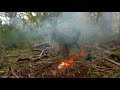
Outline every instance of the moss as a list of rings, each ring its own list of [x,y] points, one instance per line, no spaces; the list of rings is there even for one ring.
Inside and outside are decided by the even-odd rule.
[[[120,58],[120,49],[118,50],[116,50],[112,52],[112,55],[116,56]]]
[[[110,57],[117,61],[118,62],[120,62],[120,49],[118,50],[113,51]]]

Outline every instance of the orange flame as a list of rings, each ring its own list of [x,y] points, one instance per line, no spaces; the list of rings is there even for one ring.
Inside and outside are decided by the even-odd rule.
[[[76,54],[71,58],[67,60],[65,60],[58,65],[58,68],[61,69],[61,68],[69,66],[70,64],[71,63],[77,58],[80,56],[82,56],[86,53],[82,52],[80,52]]]

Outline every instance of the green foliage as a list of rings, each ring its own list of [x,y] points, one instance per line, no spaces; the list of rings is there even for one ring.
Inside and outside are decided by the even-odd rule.
[[[46,36],[40,35],[39,34],[37,31],[41,25],[43,21],[44,22],[47,19],[49,19],[53,17],[57,17],[60,13],[58,12],[4,12],[4,14],[5,18],[9,18],[9,21],[10,23],[3,24],[0,28],[0,48],[10,49],[11,48],[17,48],[28,47],[32,45],[33,44],[40,43],[44,41],[44,39],[45,38],[42,38]],[[55,21],[54,25],[56,23]],[[34,13],[34,15],[32,14]]]
[[[0,69],[0,74],[3,73],[4,73],[8,70],[6,69],[8,68],[4,67]],[[1,66],[0,65],[0,67],[1,67]]]
[[[5,48],[10,47],[14,47],[12,46],[16,47],[18,46],[17,43],[18,37],[16,33],[15,34],[16,30],[15,28],[9,28],[11,27],[7,25],[3,25],[3,27],[1,29],[0,33],[1,43],[0,44],[4,44],[3,45],[8,47]]]
[[[36,35],[34,34],[33,36],[33,32],[29,32],[25,33],[20,32],[20,30],[18,29],[12,28],[8,25],[3,25],[3,26],[0,31],[0,40],[1,38],[0,43],[0,48],[6,48],[7,49],[12,48],[16,48],[27,47],[25,46],[29,47],[28,46],[37,42],[39,42],[39,43],[44,40],[40,35]]]
[[[88,70],[87,75],[98,75],[100,73],[89,69],[89,72]]]

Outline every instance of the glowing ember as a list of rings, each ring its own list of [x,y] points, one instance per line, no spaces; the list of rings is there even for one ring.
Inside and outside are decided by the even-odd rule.
[[[61,62],[63,63],[59,64],[58,68],[60,69],[61,68],[64,66],[65,67],[69,66],[70,64],[65,62]]]
[[[64,67],[66,67],[70,65],[70,63],[72,63],[77,57],[82,56],[86,53],[83,52],[80,52],[80,53],[75,54],[73,57],[67,60],[63,60],[65,61],[61,63],[58,65],[59,70],[60,69]]]

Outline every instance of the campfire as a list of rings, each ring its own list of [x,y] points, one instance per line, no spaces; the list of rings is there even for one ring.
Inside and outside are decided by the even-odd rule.
[[[65,68],[69,66],[75,59],[76,61],[76,58],[80,57],[78,56],[83,56],[85,53],[82,51],[76,54],[72,57],[70,59],[64,60],[63,59],[63,63],[62,61],[58,66],[58,69]]]

